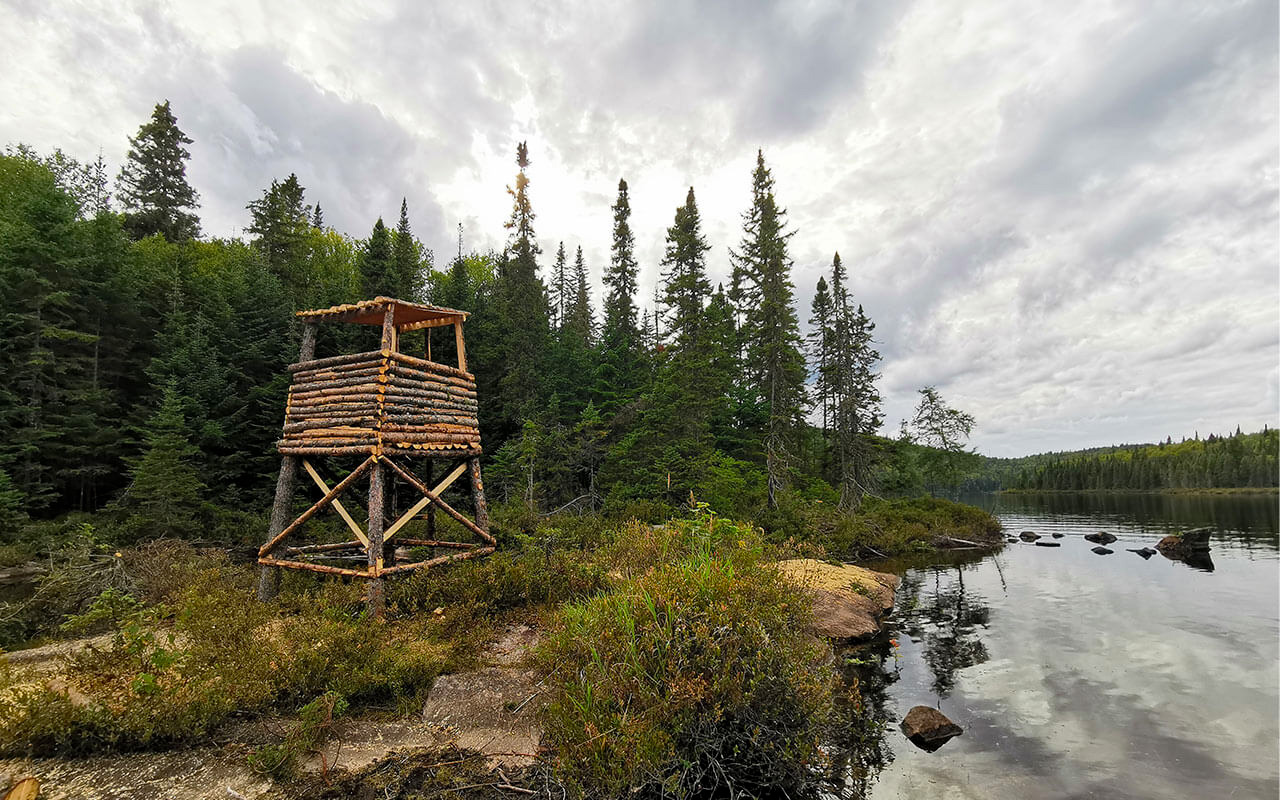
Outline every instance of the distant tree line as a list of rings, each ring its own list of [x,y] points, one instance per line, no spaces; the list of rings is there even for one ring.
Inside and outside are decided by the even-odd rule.
[[[1259,432],[1245,434],[1238,428],[1233,434],[1222,436],[1212,434],[1203,440],[1199,436],[1176,443],[1170,438],[1158,444],[1135,445],[1076,453],[1047,454],[1023,460],[990,460],[982,475],[997,488],[1048,490],[1135,490],[1276,487],[1280,481],[1280,433],[1265,427]],[[1032,459],[1039,463],[1026,463]]]
[[[106,166],[16,146],[0,157],[0,464],[0,528],[13,529],[20,520],[109,507],[141,533],[201,525],[228,507],[259,511],[267,501],[279,462],[274,450],[287,388],[285,366],[297,357],[295,311],[385,295],[468,310],[468,364],[477,376],[489,481],[500,497],[535,513],[641,502],[682,503],[692,494],[727,511],[766,513],[799,501],[855,507],[867,491],[920,489],[937,466],[905,465],[899,457],[911,444],[876,437],[882,418],[873,323],[853,295],[838,253],[816,288],[809,336],[802,340],[791,275],[790,229],[762,153],[756,160],[728,288],[710,283],[700,209],[692,187],[673,214],[653,303],[642,310],[628,184],[618,182],[602,310],[593,308],[583,249],[560,246],[544,272],[536,236],[527,146],[519,144],[506,247],[500,252],[466,252],[460,227],[457,254],[443,263],[414,236],[406,201],[393,227],[378,219],[366,239],[356,240],[326,227],[320,203],[310,204],[296,174],[274,181],[247,205],[246,239],[199,239],[198,196],[185,177],[188,139],[165,101],[138,131],[112,193]],[[377,332],[360,326],[329,326],[321,331],[320,352],[374,347]],[[431,342],[435,359],[452,359],[453,341],[442,336]],[[405,336],[405,349],[426,349],[425,332]],[[921,442],[956,450],[920,427]]]

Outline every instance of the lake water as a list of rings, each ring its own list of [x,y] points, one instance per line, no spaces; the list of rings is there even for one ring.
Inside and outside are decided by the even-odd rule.
[[[1276,496],[1056,495],[989,495],[963,499],[995,512],[1010,534],[1029,529],[1061,543],[1058,549],[1011,543],[996,555],[957,553],[929,564],[881,564],[904,575],[888,630],[900,646],[881,643],[853,654],[870,665],[848,667],[885,727],[883,737],[854,750],[853,758],[867,766],[858,782],[867,798],[1277,798],[1280,774],[1280,573]],[[1197,568],[1157,555],[1147,560],[1125,549],[1152,546],[1168,532],[1203,526],[1213,527],[1211,563]],[[895,725],[915,705],[936,706],[965,730],[933,753],[917,749]],[[1111,555],[1094,555],[1082,535],[1103,530],[1118,536]]]

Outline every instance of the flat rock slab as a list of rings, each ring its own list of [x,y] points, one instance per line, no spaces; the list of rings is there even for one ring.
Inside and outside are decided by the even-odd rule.
[[[246,753],[213,747],[205,747],[178,751],[93,757],[78,759],[0,760],[0,772],[15,776],[33,775],[39,779],[41,800],[216,800],[228,800],[228,788],[250,800],[264,797],[271,788],[270,780],[250,769],[246,760]]]
[[[1047,547],[1054,548],[1061,547],[1061,543],[1054,541],[1037,541],[1033,544],[1040,547]]]
[[[488,755],[490,764],[519,767],[533,763],[542,735],[542,729],[537,720],[537,713],[545,702],[546,693],[535,670],[512,667],[489,666],[475,671],[443,676],[436,681],[423,710],[422,719],[434,737],[433,746],[453,745],[461,749],[472,750]]]
[[[1101,546],[1096,546],[1090,549],[1092,552],[1099,555],[1108,555],[1113,553],[1114,551],[1108,548]]]
[[[812,559],[793,559],[780,562],[776,565],[782,574],[802,586],[814,591],[814,615],[813,632],[832,639],[855,641],[873,636],[882,629],[878,618],[893,607],[894,593],[899,582],[899,577],[851,565],[832,565]]]

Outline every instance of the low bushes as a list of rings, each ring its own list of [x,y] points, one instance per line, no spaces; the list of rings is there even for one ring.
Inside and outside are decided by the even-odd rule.
[[[804,592],[786,582],[765,562],[758,533],[746,526],[702,514],[696,521],[675,521],[660,530],[636,524],[622,531],[615,553],[626,559],[647,555],[651,564],[612,592],[563,606],[538,655],[557,688],[544,714],[548,737],[555,746],[556,772],[581,794],[593,796],[692,794],[719,785],[728,795],[790,792],[815,780],[821,736],[831,719],[831,674],[821,662],[825,649],[803,633],[809,606]]]
[[[842,513],[833,508],[812,511],[809,516],[812,541],[823,546],[830,556],[847,561],[861,560],[879,555],[889,556],[926,551],[936,546],[936,540],[943,535],[977,542],[992,543],[999,541],[1000,524],[994,517],[981,509],[939,498],[918,497],[893,499],[867,498],[860,509],[851,513]]]

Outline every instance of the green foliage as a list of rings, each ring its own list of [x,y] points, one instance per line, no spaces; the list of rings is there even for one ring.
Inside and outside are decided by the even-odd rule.
[[[180,130],[167,100],[156,105],[150,121],[141,126],[136,137],[130,137],[128,158],[118,177],[119,198],[125,210],[125,227],[136,240],[160,233],[170,242],[186,241],[200,235],[199,220],[193,212],[198,206],[198,195],[186,180],[185,168],[191,153],[184,146],[193,142]]]
[[[805,515],[811,541],[823,547],[828,555],[843,561],[853,561],[880,556],[892,556],[934,549],[938,536],[946,536],[983,543],[995,543],[1000,540],[1001,526],[995,518],[981,509],[941,498],[918,497],[886,500],[868,497],[856,513],[845,513],[831,507],[813,507]]]
[[[328,740],[334,721],[345,714],[349,707],[347,700],[335,691],[327,691],[300,709],[298,722],[287,731],[279,743],[260,747],[249,756],[249,765],[257,771],[277,779],[293,776],[300,757],[315,750]]]
[[[161,405],[150,420],[146,437],[148,449],[132,468],[132,483],[120,501],[120,508],[127,513],[127,525],[141,538],[191,535],[197,513],[200,509],[204,487],[191,461],[198,451],[190,444],[176,386],[171,383],[166,389]]]
[[[650,531],[641,542],[624,534],[623,547],[647,546],[650,567],[608,594],[564,606],[540,650],[540,661],[553,675],[554,693],[543,715],[555,751],[557,772],[581,795],[607,797],[627,794],[688,796],[728,778],[736,791],[754,795],[793,792],[814,782],[821,735],[831,720],[830,674],[822,664],[819,644],[803,635],[806,598],[763,562],[759,536],[749,527],[703,514],[697,521],[672,522],[671,534]]]
[[[1126,445],[1089,451],[1044,454],[1020,459],[988,459],[983,463],[986,488],[1010,488],[1034,490],[1136,490],[1276,487],[1280,481],[1280,430],[1265,429],[1260,432],[1245,434],[1238,430],[1230,436],[1211,435],[1202,441],[1198,436],[1175,444],[1170,440],[1156,445]]]

